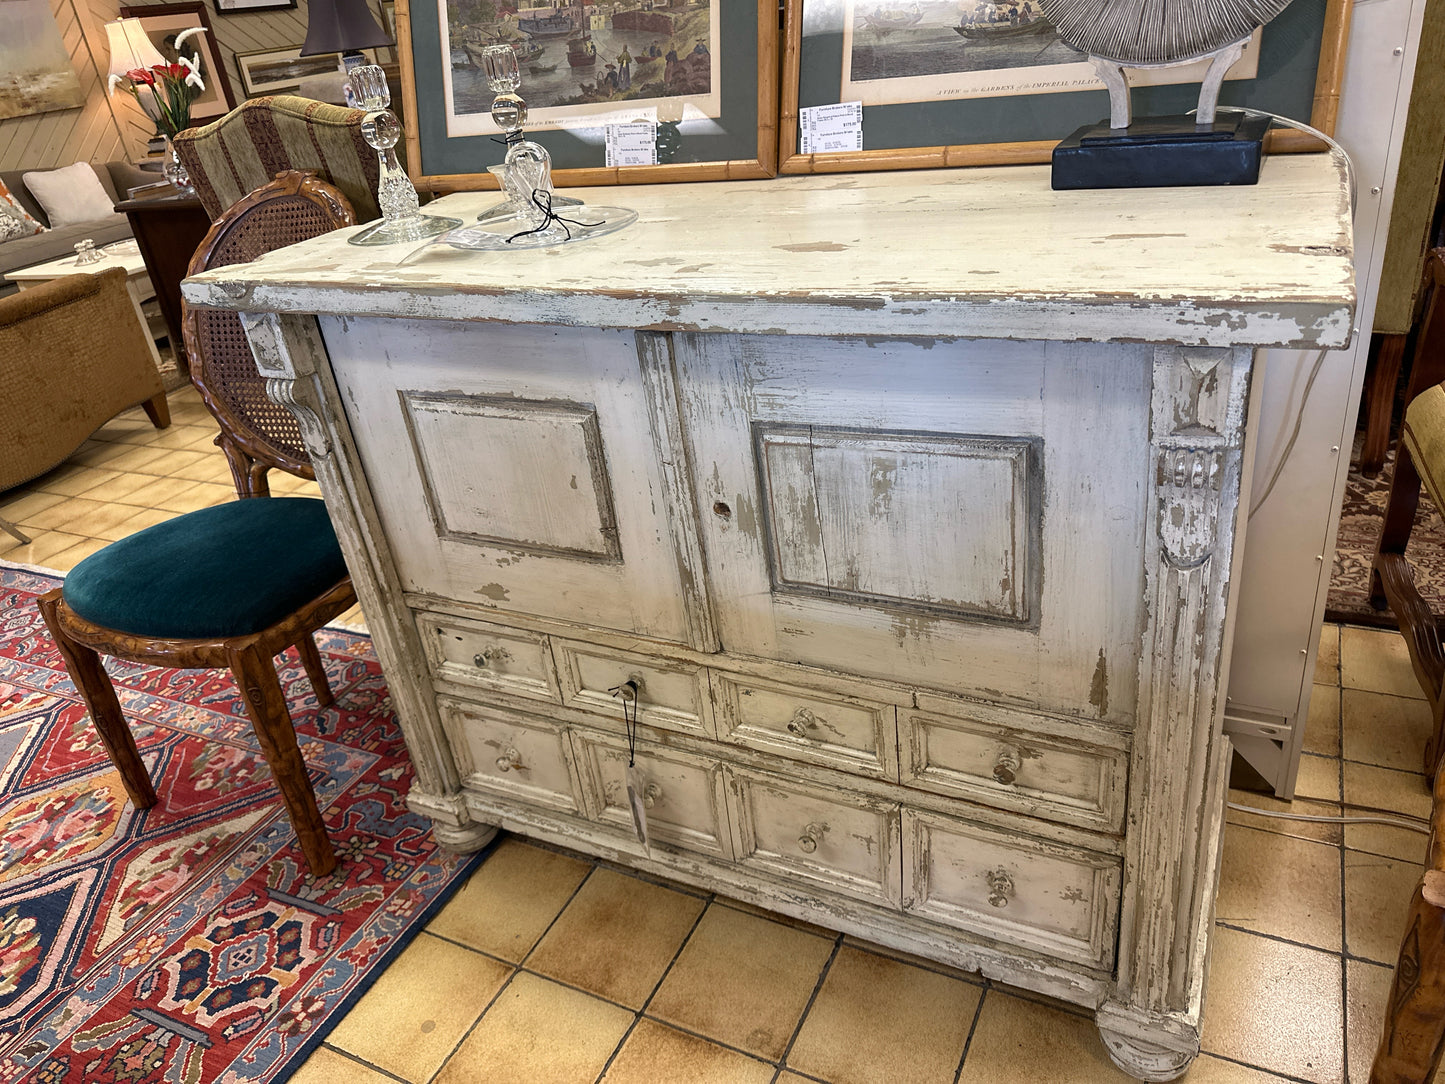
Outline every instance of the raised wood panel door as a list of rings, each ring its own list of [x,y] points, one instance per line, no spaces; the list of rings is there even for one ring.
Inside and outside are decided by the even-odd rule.
[[[324,331],[338,384],[405,589],[445,598],[687,642],[687,618],[645,396],[640,384],[637,342],[631,333],[590,329],[492,325],[480,336],[474,326],[451,323],[328,319]]]
[[[685,435],[698,488],[699,515],[718,631],[725,650],[814,664],[1116,721],[1132,720],[1138,675],[1151,349],[1093,344],[823,339],[690,334],[676,336],[675,353]]]

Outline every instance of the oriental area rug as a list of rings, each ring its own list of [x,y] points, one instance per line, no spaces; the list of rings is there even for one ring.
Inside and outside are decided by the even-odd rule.
[[[1393,472],[1395,451],[1392,446],[1382,470],[1375,478],[1362,474],[1357,467],[1360,443],[1357,439],[1342,508],[1325,615],[1326,620],[1381,627],[1396,628],[1395,620],[1390,610],[1374,611],[1368,600],[1370,572],[1381,531]],[[1422,491],[1407,553],[1419,592],[1434,614],[1445,614],[1445,522],[1426,491]]]
[[[482,858],[453,856],[435,845],[425,820],[404,807],[412,771],[369,638],[326,629],[317,639],[337,702],[321,711],[295,655],[282,658],[280,676],[327,827],[342,864],[323,880],[310,877],[228,672],[211,670],[174,670],[106,660],[160,800],[144,812],[131,807],[33,603],[57,578],[0,564],[0,1082],[31,1080],[48,1084],[235,1084],[286,1079]]]

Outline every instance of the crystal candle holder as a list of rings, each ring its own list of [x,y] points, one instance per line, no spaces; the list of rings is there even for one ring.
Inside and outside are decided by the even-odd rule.
[[[378,245],[424,240],[461,225],[460,219],[421,213],[417,192],[400,164],[394,149],[401,136],[401,125],[390,108],[390,92],[383,69],[375,65],[363,65],[350,74],[350,84],[354,97],[367,112],[361,126],[362,137],[378,153],[380,168],[377,196],[383,219],[349,238],[350,243],[358,245]]]

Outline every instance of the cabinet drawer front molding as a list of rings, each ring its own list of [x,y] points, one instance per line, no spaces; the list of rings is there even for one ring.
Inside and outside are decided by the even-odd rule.
[[[432,671],[440,681],[557,702],[561,699],[547,638],[518,629],[422,613],[417,620]]]
[[[713,670],[712,679],[719,711],[719,737],[745,746],[857,774],[897,781],[897,758],[895,710],[892,705],[839,694],[830,698],[813,689],[806,690]]]
[[[464,787],[484,789],[524,803],[571,813],[581,813],[581,785],[565,729],[547,721],[510,711],[439,698],[443,725],[455,751]]]
[[[1120,859],[1049,844],[1019,834],[1003,832],[950,817],[905,807],[903,814],[905,862],[905,912],[1065,959],[1103,968],[1112,966],[1120,884]]]
[[[827,889],[874,902],[897,906],[900,898],[899,804],[838,788],[825,789],[809,783],[745,769],[733,769],[729,786],[730,808],[738,861],[772,873],[809,881]]]
[[[554,640],[552,644],[561,680],[563,704],[619,722],[622,717],[621,701],[610,692],[630,680],[636,682],[637,721],[648,726],[709,738],[714,737],[706,691],[706,672],[701,668],[684,663],[576,642]]]
[[[1023,714],[979,711],[975,718],[934,715],[906,709],[900,712],[900,751],[903,784],[1085,828],[1114,832],[1122,830],[1126,796],[1127,754],[1124,750],[1092,747],[1000,724],[999,715],[1025,720]]]
[[[724,798],[726,770],[720,762],[639,742],[635,762],[645,786],[643,796],[651,839],[729,860],[734,854]],[[581,765],[589,817],[633,834],[634,827],[629,807],[625,775],[629,759],[628,745],[616,738],[575,727],[571,736]]]

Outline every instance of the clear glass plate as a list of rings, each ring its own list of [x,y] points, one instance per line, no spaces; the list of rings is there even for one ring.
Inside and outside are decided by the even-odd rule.
[[[542,231],[530,232],[527,224],[514,217],[494,218],[472,225],[450,230],[438,237],[437,242],[459,249],[497,251],[554,246],[581,241],[617,232],[637,220],[637,212],[624,208],[579,205],[561,207],[559,213],[562,221],[553,221]]]

